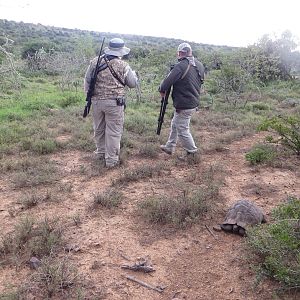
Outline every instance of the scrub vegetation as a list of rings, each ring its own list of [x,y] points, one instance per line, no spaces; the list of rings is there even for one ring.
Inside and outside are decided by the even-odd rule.
[[[84,230],[85,223],[96,217],[90,212],[95,209],[102,219],[124,213],[128,219],[133,218],[136,226],[165,226],[174,230],[188,230],[192,226],[221,213],[219,203],[223,201],[220,190],[224,184],[226,173],[222,166],[202,160],[202,155],[224,153],[224,159],[231,143],[264,131],[266,137],[265,142],[246,150],[245,161],[256,173],[269,167],[294,170],[299,161],[300,147],[300,54],[291,32],[283,32],[281,37],[274,39],[266,35],[255,44],[244,48],[237,48],[191,43],[194,55],[206,66],[206,79],[201,91],[200,117],[196,114],[191,121],[196,143],[201,145],[201,155],[192,161],[180,161],[174,158],[162,162],[158,145],[166,140],[169,131],[163,130],[160,136],[155,135],[160,104],[158,86],[176,60],[176,49],[181,40],[74,30],[0,20],[0,180],[4,190],[18,196],[9,207],[9,212],[0,241],[0,267],[16,268],[31,278],[0,292],[0,299],[99,299],[106,296],[103,290],[90,294],[92,284],[86,279],[78,280],[80,271],[76,266],[78,257],[66,258],[66,252],[76,251],[67,245],[76,230]],[[91,157],[94,147],[91,118],[82,118],[85,99],[82,89],[84,74],[91,58],[97,55],[103,36],[107,43],[110,38],[118,36],[124,39],[131,52],[126,58],[139,77],[141,89],[128,91],[124,133],[122,140],[120,172],[106,169],[103,162]],[[247,238],[248,251],[253,254],[251,263],[261,277],[267,276],[280,283],[284,290],[300,290],[299,197],[292,197],[285,203],[274,209],[269,223],[253,228]],[[80,213],[63,211],[66,201],[87,203]],[[167,178],[174,168],[187,175],[173,182]],[[27,263],[33,255],[41,261],[37,270],[29,270]],[[168,128],[172,115],[171,102],[167,108],[163,127]],[[129,194],[138,196],[140,201],[131,201]],[[75,159],[78,152],[82,158],[76,166]],[[142,191],[141,184],[147,184],[148,190]],[[74,188],[81,195],[75,197]],[[66,163],[65,158],[75,156]],[[206,135],[199,135],[205,129]],[[8,201],[9,196],[0,201]]]

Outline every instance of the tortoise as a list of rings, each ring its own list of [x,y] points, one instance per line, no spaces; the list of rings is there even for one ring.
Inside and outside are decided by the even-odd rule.
[[[266,222],[265,216],[261,208],[260,208],[254,203],[250,201],[242,199],[236,202],[233,206],[229,208],[224,221],[220,226],[223,230],[227,232],[232,232],[244,236],[246,235],[246,230],[248,226],[264,223]]]

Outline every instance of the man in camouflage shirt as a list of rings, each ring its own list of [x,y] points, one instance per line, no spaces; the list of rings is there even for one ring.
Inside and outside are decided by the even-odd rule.
[[[94,137],[97,148],[94,153],[101,159],[105,159],[106,167],[111,168],[117,166],[119,163],[120,143],[123,131],[124,119],[125,91],[125,86],[132,88],[136,87],[139,82],[135,73],[130,67],[127,62],[123,61],[122,57],[130,52],[129,48],[125,47],[123,39],[118,38],[114,38],[110,40],[108,47],[104,49],[104,54],[102,58],[101,63],[98,69],[98,73],[94,91],[92,98],[93,123],[94,131]],[[84,91],[87,93],[97,62],[97,56],[91,62],[86,72],[84,83]]]

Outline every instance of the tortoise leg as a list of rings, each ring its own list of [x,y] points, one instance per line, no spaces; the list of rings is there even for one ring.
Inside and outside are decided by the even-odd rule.
[[[240,227],[239,226],[238,234],[241,236],[245,236],[246,234],[246,232],[244,228]]]
[[[228,224],[221,224],[220,226],[223,230],[228,232],[232,232],[233,226],[234,225]]]
[[[235,224],[234,226],[233,224],[233,231],[234,233],[238,233],[239,229],[239,226]]]

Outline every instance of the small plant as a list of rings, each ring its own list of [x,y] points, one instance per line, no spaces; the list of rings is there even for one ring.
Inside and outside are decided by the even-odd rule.
[[[20,264],[25,261],[29,260],[30,256],[36,256],[40,258],[55,252],[62,243],[62,227],[58,219],[50,219],[45,217],[42,221],[38,222],[28,217],[21,220],[15,227],[13,232],[2,236],[2,241],[0,245],[0,256],[2,256],[4,262],[15,264]]]
[[[211,200],[218,197],[218,190],[217,186],[212,186],[200,188],[192,193],[185,191],[180,195],[176,197],[167,196],[163,196],[153,197],[148,198],[140,204],[140,208],[144,216],[151,222],[165,224],[169,223],[178,226],[184,226],[193,222],[210,210],[210,204]]]
[[[299,289],[300,285],[300,262],[299,258],[300,246],[300,223],[299,219],[300,215],[300,200],[296,198],[290,198],[287,202],[276,208],[272,213],[274,220],[272,223],[261,226],[257,226],[249,230],[248,233],[247,244],[257,258],[254,263],[258,268],[259,272],[276,280],[282,285],[283,290]]]
[[[42,184],[48,184],[52,183],[56,180],[58,176],[57,172],[58,170],[53,162],[39,159],[35,159],[31,158],[33,159],[28,160],[26,165],[23,166],[22,169],[15,173],[13,177],[13,181],[16,187],[25,187],[31,186],[29,187],[36,186]]]
[[[75,226],[79,226],[82,222],[81,217],[78,213],[72,216],[73,223],[74,221]]]
[[[300,156],[300,118],[297,116],[291,116],[285,117],[281,116],[277,116],[266,120],[260,125],[258,129],[262,131],[272,130],[279,134],[278,140],[270,136],[267,139],[268,142],[276,143],[280,143],[285,147],[291,150]]]
[[[143,157],[152,158],[156,158],[158,157],[158,153],[157,146],[153,144],[149,143],[147,143],[142,145],[139,151],[139,154]]]
[[[269,145],[256,145],[252,150],[245,155],[246,160],[252,165],[255,165],[272,161],[276,156],[276,152],[274,148]]]
[[[161,171],[166,169],[165,165],[159,164],[157,165],[143,165],[130,170],[125,170],[121,177],[115,180],[115,184],[125,184],[127,183],[136,181],[147,178],[150,178],[161,173]]]
[[[252,104],[252,110],[255,111],[259,111],[270,110],[270,108],[268,104],[261,102],[256,102]]]
[[[78,272],[74,265],[66,258],[55,258],[50,256],[41,260],[41,264],[36,273],[32,278],[32,284],[37,286],[36,287],[37,292],[42,298],[47,299],[60,294],[62,297],[66,292],[66,291],[76,284],[78,280]]]
[[[93,207],[100,205],[107,208],[111,208],[119,206],[121,204],[123,197],[122,193],[118,190],[113,188],[111,188],[103,192],[95,194],[94,197]]]
[[[38,223],[35,229],[35,234],[30,241],[29,246],[30,251],[31,255],[39,257],[47,256],[56,251],[58,247],[62,245],[62,237],[63,229],[58,218],[48,219],[50,218],[46,217]]]
[[[19,201],[24,209],[29,209],[37,205],[41,200],[41,198],[35,194],[26,194],[26,195],[22,197]]]
[[[66,108],[67,107],[78,103],[83,100],[81,98],[77,95],[68,95],[60,99],[59,104],[62,108]]]

